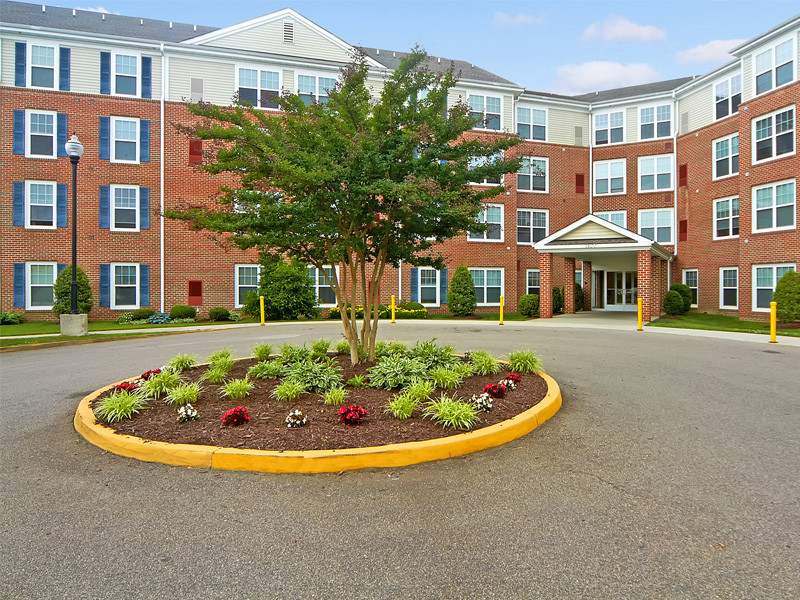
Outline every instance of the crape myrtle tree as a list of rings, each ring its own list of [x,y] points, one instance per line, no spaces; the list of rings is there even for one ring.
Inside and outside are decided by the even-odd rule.
[[[503,186],[474,188],[469,182],[498,179],[521,168],[519,159],[504,159],[504,152],[519,142],[515,135],[487,141],[463,138],[478,122],[464,102],[447,108],[447,96],[458,80],[453,72],[433,73],[424,67],[426,53],[415,48],[386,79],[378,99],[371,97],[364,57],[357,57],[342,72],[326,103],[306,103],[298,94],[284,95],[277,99],[283,113],[264,112],[236,102],[231,108],[196,103],[188,109],[202,119],[186,132],[193,137],[214,142],[203,170],[213,174],[233,174],[239,185],[222,188],[217,208],[171,210],[167,216],[191,221],[194,227],[228,234],[231,242],[241,248],[257,247],[261,253],[293,258],[319,269],[331,264],[340,266],[324,279],[334,292],[354,365],[359,362],[359,343],[372,361],[378,324],[378,286],[387,265],[397,266],[401,262],[442,269],[445,261],[435,245],[466,231],[483,232],[488,226],[477,222],[485,199],[500,195]],[[364,315],[359,332],[356,316],[357,300],[363,301]]]

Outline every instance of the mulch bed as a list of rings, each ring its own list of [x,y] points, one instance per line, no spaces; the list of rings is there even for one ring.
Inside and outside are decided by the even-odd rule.
[[[198,419],[184,423],[176,422],[176,409],[160,400],[150,400],[146,409],[131,419],[105,425],[119,433],[162,442],[205,445],[247,449],[298,451],[366,447],[447,437],[461,432],[443,427],[428,419],[422,419],[418,408],[410,419],[399,420],[384,412],[386,404],[395,392],[371,388],[347,388],[350,393],[346,403],[363,406],[367,412],[360,425],[350,426],[338,420],[338,406],[324,404],[320,395],[307,392],[294,402],[284,403],[269,396],[279,380],[253,378],[255,388],[246,399],[236,400],[220,395],[220,385],[202,382],[203,390],[194,406],[199,414]],[[524,375],[516,390],[509,390],[505,398],[495,400],[491,411],[479,413],[480,421],[473,430],[492,425],[508,419],[530,408],[543,399],[547,391],[546,382],[537,374]],[[484,385],[498,383],[507,371],[501,370],[497,375],[469,377],[454,393],[465,399],[482,392]],[[247,407],[251,421],[241,426],[222,426],[221,414],[238,405]],[[356,375],[366,375],[371,362],[352,367],[348,356],[334,357],[342,368],[344,382]],[[308,418],[308,424],[298,428],[288,428],[284,422],[288,412],[300,409]],[[227,379],[244,378],[250,366],[257,364],[255,358],[236,362]],[[181,374],[184,380],[191,382],[200,380],[207,367],[201,366],[186,370]],[[92,408],[111,392],[106,392],[90,404]],[[452,394],[453,390],[437,390],[432,397],[437,398],[441,392]]]

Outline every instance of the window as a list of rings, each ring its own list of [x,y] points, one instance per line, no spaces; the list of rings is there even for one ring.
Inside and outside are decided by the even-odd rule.
[[[326,273],[329,279],[333,280],[334,272],[338,278],[338,266],[334,271],[334,267],[324,266],[322,270],[312,267],[308,267],[308,274],[314,288],[318,305],[324,307],[335,306],[337,303],[334,290],[329,284],[325,277]]]
[[[537,269],[528,269],[526,272],[526,293],[540,295],[540,271]]]
[[[139,308],[139,287],[138,283],[139,275],[139,264],[112,264],[111,268],[113,276],[113,284],[111,309],[116,309]]]
[[[600,212],[594,212],[595,216],[606,220],[614,224],[627,229],[626,219],[627,215],[626,211],[602,211]]]
[[[478,306],[499,305],[500,301],[500,296],[503,295],[503,269],[494,269],[470,268],[469,270],[473,280],[477,298]]]
[[[488,223],[489,227],[484,233],[468,233],[468,240],[495,241],[503,241],[503,215],[504,209],[503,205],[486,205],[477,219],[479,223]]]
[[[25,198],[26,202],[25,225],[26,228],[37,228],[56,229],[56,203],[55,199],[56,189],[56,182],[34,181],[25,181]]]
[[[517,244],[529,244],[537,242],[548,236],[548,231],[549,211],[545,210],[517,209]]]
[[[788,83],[794,80],[794,44],[792,39],[788,39],[765,51],[755,55],[755,80],[756,96]]]
[[[649,239],[661,244],[672,244],[673,240],[672,233],[673,209],[669,208],[660,209],[640,210],[638,214],[639,220],[639,234]]]
[[[794,108],[790,108],[753,120],[754,155],[752,160],[753,164],[758,162],[775,158],[784,155],[794,154],[795,150],[794,145],[795,128],[794,117]]]
[[[334,89],[336,82],[335,78],[311,76],[312,75],[298,75],[297,84],[298,82],[298,93],[307,105],[315,102],[326,103],[328,99],[330,90]]]
[[[715,119],[721,119],[729,115],[737,113],[741,102],[742,92],[742,81],[740,73],[715,85]]]
[[[542,109],[536,109],[517,107],[517,132],[520,138],[530,140],[535,140],[546,141],[547,127],[546,128],[547,116],[547,111]]]
[[[490,157],[474,157],[470,159],[469,166],[469,170],[473,169],[491,164],[492,164],[496,161],[502,161],[504,157],[501,152]],[[473,182],[475,185],[500,185],[502,180],[500,176],[495,178],[489,178]]]
[[[25,156],[31,158],[56,158],[56,112],[31,110],[26,110],[26,116],[25,121],[27,129],[25,140],[26,144],[25,149]]]
[[[683,283],[690,288],[692,297],[691,306],[695,308],[698,306],[698,269],[683,270]]]
[[[753,311],[761,312],[770,310],[770,306],[777,283],[788,271],[795,271],[795,264],[781,264],[777,265],[753,265]]]
[[[736,134],[714,141],[714,179],[718,179],[739,173],[739,135]]]
[[[501,126],[501,99],[496,97],[477,95],[469,95],[470,115],[481,120],[475,126],[476,129],[500,130]]]
[[[714,239],[722,239],[734,237],[738,237],[739,233],[739,197],[732,197],[716,200],[714,203],[714,220],[715,224],[714,231]]]
[[[29,47],[29,62],[30,66],[29,79],[31,87],[48,88],[55,89],[55,47],[30,44]]]
[[[25,306],[26,310],[51,310],[54,302],[54,285],[57,272],[57,264],[53,262],[45,263],[26,263],[26,302]]]
[[[576,270],[574,274],[575,278],[575,283],[579,284],[579,285],[583,286],[583,271],[581,270]]]
[[[431,268],[419,268],[419,302],[424,305],[431,306],[439,306],[440,303],[439,298],[439,271]]]
[[[720,309],[738,309],[738,268],[720,268]]]
[[[639,192],[642,193],[650,191],[665,191],[673,189],[673,155],[662,155],[660,156],[653,156],[639,157]]]
[[[594,191],[595,195],[619,194],[624,194],[626,190],[626,159],[616,159],[618,160],[600,161],[594,162],[593,172],[594,180]]]
[[[238,68],[238,91],[240,104],[248,104],[255,107],[276,109],[280,107],[275,100],[280,94],[280,77],[278,72],[248,68]]]
[[[652,107],[645,107],[640,110],[640,140],[650,139],[671,137],[671,104],[666,104]]]
[[[114,54],[112,63],[113,67],[114,94],[120,95],[137,96],[139,87],[139,71],[138,67],[139,57],[135,55]]]
[[[620,143],[624,141],[624,111],[614,112],[595,115],[595,144],[599,145]]]
[[[791,229],[795,228],[795,180],[790,180],[759,187],[753,189],[755,200],[753,207],[753,233],[758,232]]]
[[[244,304],[247,293],[252,292],[258,292],[259,279],[260,269],[260,265],[235,265],[236,272],[235,289],[235,308],[241,308]]]
[[[111,209],[110,230],[115,231],[137,231],[140,229],[139,222],[139,186],[110,185],[112,205]]]
[[[549,158],[522,157],[522,166],[517,175],[517,187],[518,191],[527,191],[548,193],[549,183]]]
[[[140,123],[139,119],[115,117],[111,117],[111,154],[110,161],[115,162],[138,163],[140,154],[139,149],[139,139]]]

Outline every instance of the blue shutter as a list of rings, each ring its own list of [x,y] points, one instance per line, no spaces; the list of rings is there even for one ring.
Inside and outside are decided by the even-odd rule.
[[[25,308],[25,263],[14,263],[14,293],[13,306],[17,308]]]
[[[419,268],[411,268],[410,273],[410,302],[419,302]]]
[[[99,144],[98,148],[99,154],[99,158],[107,160],[110,159],[110,117],[99,117]]]
[[[68,265],[61,263],[59,263],[57,266],[57,277],[67,266]]]
[[[150,305],[149,300],[149,265],[145,264],[141,264],[139,267],[139,274],[140,280],[139,284],[140,288],[139,292],[139,306],[146,307]]]
[[[99,264],[100,271],[99,286],[99,298],[100,306],[105,307],[110,307],[110,264]]]
[[[150,120],[140,120],[140,162],[149,162],[150,158]]]
[[[110,229],[110,186],[99,186],[99,227],[105,229]]]
[[[61,47],[59,50],[60,72],[59,79],[59,89],[62,91],[70,91],[70,74],[71,52],[70,48]]]
[[[57,202],[56,207],[57,223],[57,227],[67,227],[67,184],[58,183],[57,186]]]
[[[152,57],[142,57],[142,62],[141,66],[142,72],[142,98],[152,98]]]
[[[64,113],[57,113],[57,137],[56,141],[57,149],[57,157],[66,157],[67,155],[65,145],[67,143],[68,129],[68,116]]]
[[[110,52],[101,52],[100,77],[100,93],[107,95],[111,93],[111,56]]]
[[[447,304],[448,284],[448,270],[449,269],[445,268],[440,271],[440,304]]]
[[[139,199],[140,221],[140,229],[149,229],[149,213],[150,209],[149,196],[149,188],[141,187],[139,190]]]
[[[25,182],[13,182],[13,213],[12,222],[13,226],[24,226],[25,222]]]
[[[26,58],[27,46],[25,42],[15,42],[15,86],[20,87],[26,87]]]
[[[24,110],[14,110],[13,121],[13,154],[18,154],[25,155],[25,114]]]

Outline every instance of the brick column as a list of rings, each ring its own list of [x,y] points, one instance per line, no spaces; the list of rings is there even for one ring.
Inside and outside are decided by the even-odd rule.
[[[592,263],[588,261],[583,261],[583,267],[582,271],[583,279],[582,286],[584,294],[584,303],[583,310],[587,311],[591,311],[592,307],[592,284],[593,278],[592,267]]]
[[[576,309],[575,304],[575,260],[574,258],[565,258],[564,260],[565,266],[564,283],[564,314],[574,314]]]
[[[639,296],[642,300],[642,320],[646,323],[651,320],[651,304],[652,300],[651,277],[651,266],[652,266],[650,250],[640,250],[637,257],[638,275],[637,274]]]
[[[650,319],[653,320],[660,317],[663,304],[664,293],[662,289],[661,258],[651,255],[651,272],[650,276],[651,288],[651,306]]]
[[[543,253],[539,255],[540,281],[540,285],[539,308],[540,318],[553,318],[552,288],[552,275],[553,257],[551,253]]]

